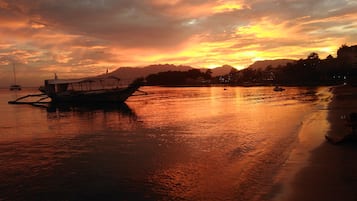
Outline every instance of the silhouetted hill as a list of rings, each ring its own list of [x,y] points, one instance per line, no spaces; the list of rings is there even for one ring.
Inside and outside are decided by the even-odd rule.
[[[256,70],[261,69],[259,70],[263,70],[268,66],[272,66],[274,68],[279,66],[279,65],[283,66],[289,63],[295,62],[295,60],[285,59],[278,59],[276,60],[267,60],[257,61],[250,65],[248,68]]]
[[[218,67],[211,69],[212,73],[212,77],[220,76],[225,75],[231,72],[231,70],[235,67],[233,67],[229,65],[224,65],[220,67]],[[208,69],[201,69],[205,71],[206,70]]]
[[[145,67],[120,67],[112,72],[111,71],[108,75],[119,77],[122,81],[126,82],[130,82],[135,79],[139,77],[146,77],[151,74],[155,74],[160,72],[173,71],[186,71],[194,69],[197,69],[190,66],[179,65],[167,64],[158,64],[154,65],[150,65]],[[212,76],[217,76],[224,75],[229,73],[233,67],[229,66],[230,65],[226,65],[219,67],[210,70],[212,71]],[[205,72],[209,69],[203,68],[199,69],[203,72]],[[102,76],[104,75],[99,75]]]
[[[153,85],[171,84],[204,83],[222,83],[236,85],[245,85],[245,83],[249,83],[263,85],[270,85],[273,83],[281,85],[303,86],[332,85],[344,83],[350,83],[355,85],[357,76],[357,71],[356,67],[357,61],[357,45],[352,46],[342,45],[337,52],[337,58],[329,56],[325,59],[320,59],[318,54],[313,52],[304,59],[295,60],[285,59],[270,60],[258,61],[252,64],[245,69],[241,70],[232,71],[233,67],[228,65],[224,65],[213,69],[200,68],[194,68],[190,66],[167,64],[162,64],[152,65],[140,68],[138,67],[122,67],[108,74],[121,78],[123,82],[130,82],[135,79],[141,77],[148,78],[149,74]],[[99,76],[106,76],[105,73]],[[271,70],[266,68],[271,66]],[[210,69],[210,74],[206,73]]]
[[[188,66],[184,66],[180,65],[178,66],[170,64],[158,64],[156,65],[151,65],[144,67],[120,67],[116,70],[112,72],[109,73],[109,75],[115,76],[120,78],[121,80],[129,82],[139,77],[145,77],[151,74],[153,74],[166,71],[187,71],[193,69],[192,67]]]

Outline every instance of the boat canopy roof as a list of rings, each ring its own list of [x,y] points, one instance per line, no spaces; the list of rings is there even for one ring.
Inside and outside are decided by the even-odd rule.
[[[100,77],[90,78],[72,79],[53,79],[45,80],[48,82],[46,83],[52,85],[63,84],[67,84],[84,83],[98,82],[109,79],[113,79],[119,81],[120,81],[120,79],[114,76],[109,76],[107,77]]]

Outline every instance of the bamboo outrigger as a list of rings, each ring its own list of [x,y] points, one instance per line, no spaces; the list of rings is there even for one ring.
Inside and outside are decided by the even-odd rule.
[[[7,102],[10,104],[29,104],[35,106],[45,106],[42,104],[47,104],[51,102],[49,101],[43,101],[50,98],[45,94],[43,93],[40,94],[31,94],[24,96],[23,96],[12,101]],[[34,101],[21,101],[26,99],[30,97],[41,97],[38,100]]]

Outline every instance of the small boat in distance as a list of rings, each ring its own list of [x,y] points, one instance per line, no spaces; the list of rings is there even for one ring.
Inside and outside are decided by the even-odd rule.
[[[273,90],[277,92],[280,92],[286,90],[284,88],[277,86],[275,86]]]
[[[8,88],[12,91],[17,91],[21,90],[21,86],[17,84],[16,83],[16,75],[15,68],[15,64],[13,64],[13,72],[14,80],[14,84],[10,85],[10,88]]]
[[[9,89],[12,91],[18,91],[22,89],[20,85],[14,84],[9,86],[11,87]]]
[[[49,97],[53,103],[83,103],[106,102],[118,102],[122,103],[126,101],[132,94],[136,92],[143,83],[143,79],[141,78],[134,81],[127,86],[120,86],[119,83],[120,79],[114,76],[100,77],[77,79],[58,79],[55,75],[55,79],[47,80],[43,81],[45,85],[40,87],[39,90]]]

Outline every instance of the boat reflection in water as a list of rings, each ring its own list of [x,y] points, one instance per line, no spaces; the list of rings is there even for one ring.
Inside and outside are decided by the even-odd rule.
[[[87,127],[93,127],[90,132],[93,132],[93,130],[106,130],[109,128],[115,129],[113,130],[120,129],[131,128],[132,126],[136,127],[138,119],[138,117],[134,111],[125,103],[116,104],[112,103],[103,104],[89,104],[85,105],[63,104],[50,104],[48,108],[46,109],[48,113],[47,118],[50,119],[57,119],[70,124],[79,125]]]
[[[47,112],[51,113],[56,112],[71,112],[69,111],[76,112],[89,112],[94,111],[113,112],[118,112],[128,116],[136,115],[135,114],[129,106],[125,103],[106,103],[86,104],[65,103],[51,103],[47,105],[49,106],[44,106],[47,108]]]

